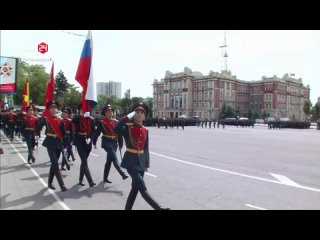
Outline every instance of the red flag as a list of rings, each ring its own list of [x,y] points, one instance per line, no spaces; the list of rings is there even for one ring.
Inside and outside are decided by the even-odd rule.
[[[24,90],[22,96],[22,108],[21,106],[22,111],[26,111],[26,107],[30,106],[29,105],[29,81],[27,78],[24,86]]]
[[[47,85],[46,92],[44,99],[44,106],[46,106],[46,105],[49,101],[53,101],[54,99],[54,91],[55,87],[54,78],[54,64],[53,62],[52,66],[49,80]],[[46,109],[45,109],[42,116],[46,116],[47,113],[48,115],[48,110]]]

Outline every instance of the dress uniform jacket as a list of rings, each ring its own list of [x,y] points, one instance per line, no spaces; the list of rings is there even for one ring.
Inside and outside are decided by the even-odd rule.
[[[72,122],[74,125],[74,129],[75,131],[73,140],[73,144],[78,147],[82,147],[88,145],[85,141],[86,138],[90,138],[90,140],[93,136],[95,128],[94,119],[91,117],[84,118],[83,116],[78,115],[73,117]]]
[[[132,120],[129,120],[127,116],[124,116],[118,123],[114,128],[114,131],[119,134],[122,135],[125,140],[127,150],[124,155],[122,160],[121,167],[125,168],[139,171],[143,171],[150,166],[149,148],[149,144],[148,131],[145,127],[136,123]]]
[[[96,145],[96,142],[101,133],[103,134],[101,143],[101,147],[105,149],[112,148],[117,148],[117,143],[121,149],[123,145],[123,140],[122,136],[117,134],[113,129],[116,125],[119,122],[115,119],[102,119],[96,122],[96,129],[93,138],[93,144]]]
[[[44,147],[51,148],[63,149],[65,145],[65,131],[64,122],[62,118],[58,116],[53,117],[49,116],[48,118],[53,118],[51,121],[57,125],[62,135],[63,136],[59,136],[52,127],[49,123],[47,117],[43,118],[38,118],[38,122],[37,127],[39,134],[44,126],[46,126],[46,130],[45,133],[46,137],[43,142],[42,144]]]

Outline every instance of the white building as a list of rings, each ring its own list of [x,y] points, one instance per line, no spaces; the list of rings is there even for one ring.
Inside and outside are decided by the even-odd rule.
[[[98,96],[101,95],[111,96],[112,95],[118,98],[121,98],[121,82],[117,82],[111,81],[109,82],[98,82],[96,83],[97,89],[97,94]]]

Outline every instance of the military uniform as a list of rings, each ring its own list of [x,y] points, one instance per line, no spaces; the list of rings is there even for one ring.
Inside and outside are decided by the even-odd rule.
[[[112,162],[118,172],[124,180],[129,177],[125,175],[124,171],[122,171],[119,165],[116,153],[119,144],[120,151],[123,146],[123,140],[122,136],[113,131],[113,127],[114,128],[118,121],[111,118],[109,119],[105,117],[97,122],[97,127],[94,134],[92,142],[95,147],[97,140],[102,132],[103,135],[101,143],[101,147],[107,152],[107,156],[105,165],[103,178],[105,182],[112,183],[108,179],[109,174]],[[106,111],[113,111],[111,105],[107,105],[102,112],[103,117]]]
[[[70,166],[67,161],[68,155],[72,151],[72,147],[71,143],[73,139],[73,132],[71,120],[70,118],[63,118],[64,125],[65,131],[65,143],[64,150],[62,155],[62,159],[61,170],[65,170],[64,167],[65,165],[69,171],[70,170]],[[65,112],[69,114],[69,115],[71,114],[71,110],[68,108],[62,108],[62,112]]]
[[[92,149],[92,142],[91,140],[93,136],[95,129],[94,119],[91,116],[85,117],[82,115],[77,115],[73,117],[72,122],[74,124],[75,130],[74,139],[73,143],[76,147],[81,161],[79,179],[79,185],[84,186],[83,179],[85,175],[87,179],[89,183],[90,187],[92,187],[97,184],[95,184],[92,179],[88,165],[88,158],[90,153]]]
[[[47,150],[50,160],[51,164],[49,172],[48,181],[48,187],[52,189],[56,189],[52,184],[55,175],[62,192],[68,190],[65,186],[59,169],[58,162],[63,148],[65,144],[65,131],[64,122],[62,118],[58,116],[51,116],[49,112],[46,116],[39,118],[37,126],[39,133],[45,125],[46,127],[45,135],[46,136],[42,144]],[[53,107],[58,107],[58,104],[54,101],[49,101],[46,106],[47,110]]]
[[[126,168],[128,172],[132,179],[132,187],[127,200],[125,208],[127,210],[131,210],[135,201],[136,197],[139,192],[147,203],[155,209],[160,210],[164,209],[151,197],[147,190],[145,183],[143,179],[145,170],[150,167],[149,147],[149,143],[148,130],[144,126],[139,124],[132,120],[128,116],[135,113],[131,113],[123,117],[117,124],[114,129],[114,131],[123,136],[125,140],[126,146],[126,151],[122,160],[121,167]],[[132,111],[142,111],[146,114],[148,108],[144,103],[134,104]]]
[[[21,135],[21,128],[23,120],[24,117],[23,112],[20,112],[17,114],[16,123],[15,135],[20,137]]]
[[[24,138],[27,144],[28,152],[28,163],[31,164],[31,159],[34,164],[35,161],[34,152],[34,148],[36,144],[35,136],[38,135],[37,132],[37,118],[36,118],[33,116],[31,116],[31,117],[27,115],[23,120],[22,122],[21,129],[22,135]],[[27,113],[29,109],[32,110],[32,107],[27,107]]]
[[[16,122],[16,117],[17,117],[15,113],[12,112],[13,109],[11,107],[10,111],[11,110],[8,114],[7,117],[7,122],[8,132],[8,136],[12,143],[13,140],[15,128]]]

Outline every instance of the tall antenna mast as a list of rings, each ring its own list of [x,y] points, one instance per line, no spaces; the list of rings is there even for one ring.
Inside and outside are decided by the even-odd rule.
[[[225,30],[224,32],[224,44],[221,46],[220,47],[222,50],[222,62],[221,71],[223,70],[227,71],[228,70],[227,65],[227,60],[228,56],[227,49],[226,32]]]

